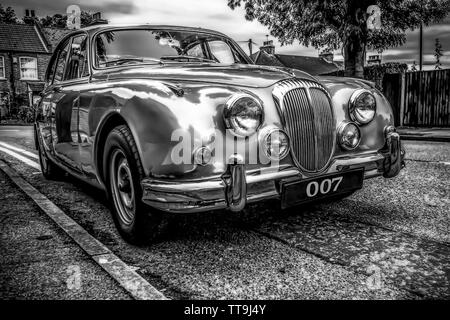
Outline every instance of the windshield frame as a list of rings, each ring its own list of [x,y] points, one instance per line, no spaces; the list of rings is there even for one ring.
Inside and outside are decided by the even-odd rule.
[[[90,42],[91,64],[92,70],[98,71],[102,71],[110,69],[123,68],[134,66],[160,66],[170,64],[182,64],[193,63],[191,62],[172,62],[168,63],[162,59],[161,63],[150,62],[146,63],[145,62],[136,64],[117,65],[108,67],[98,67],[96,63],[96,46],[97,37],[101,34],[106,32],[115,31],[149,30],[150,31],[169,31],[190,32],[214,36],[223,41],[240,55],[247,64],[253,64],[253,62],[238,44],[229,37],[217,32],[193,28],[184,27],[162,26],[135,26],[131,27],[119,27],[101,28],[92,34]],[[204,63],[211,64],[211,62],[197,62],[194,64],[199,64]],[[208,45],[208,51],[210,50]]]

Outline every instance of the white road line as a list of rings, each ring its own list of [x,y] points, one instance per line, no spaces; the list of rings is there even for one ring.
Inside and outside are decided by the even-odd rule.
[[[16,147],[10,144],[0,141],[0,145],[7,148],[21,153],[27,156],[35,159],[39,159],[39,156],[22,148]]]
[[[41,170],[40,166],[38,163],[31,160],[15,152],[5,148],[1,147],[0,146],[0,151],[1,151],[17,159],[34,168],[34,169]]]
[[[26,181],[13,169],[3,161],[0,160],[0,169],[7,174],[12,181],[26,194],[65,232],[100,266],[113,278],[134,298],[140,300],[168,300],[165,296],[139,275],[134,269],[129,266],[113,253],[102,243],[92,236],[58,207]]]
[[[21,130],[9,129],[0,129],[0,131],[5,132],[18,132]]]

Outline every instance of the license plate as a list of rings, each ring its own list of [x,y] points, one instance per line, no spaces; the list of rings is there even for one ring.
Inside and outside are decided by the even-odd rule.
[[[285,208],[322,199],[356,190],[362,188],[363,182],[364,170],[361,169],[354,170],[345,172],[321,177],[298,181],[282,181],[280,187],[281,187],[282,201],[282,207]]]

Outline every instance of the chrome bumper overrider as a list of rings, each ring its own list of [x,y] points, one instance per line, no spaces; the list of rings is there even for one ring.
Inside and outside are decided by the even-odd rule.
[[[247,203],[255,202],[261,200],[275,198],[280,198],[279,185],[280,181],[289,178],[297,178],[301,180],[309,177],[305,175],[295,167],[276,169],[265,168],[258,171],[247,172],[240,156],[236,155],[231,158],[226,171],[223,175],[206,180],[185,181],[173,180],[160,180],[147,178],[142,181],[143,193],[143,201],[149,205],[163,211],[174,212],[196,212],[227,208],[233,211],[241,211]],[[389,178],[396,176],[404,166],[404,151],[401,146],[399,135],[394,132],[386,134],[386,143],[383,149],[376,153],[365,154],[357,157],[343,157],[335,158],[331,165],[320,176],[337,173],[359,168],[364,168],[364,179],[382,176]]]

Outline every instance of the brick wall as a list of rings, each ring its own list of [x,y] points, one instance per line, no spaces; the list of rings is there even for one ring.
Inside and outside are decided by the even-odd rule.
[[[12,55],[13,61],[15,57],[17,61],[13,63],[13,69],[15,82],[14,82],[16,94],[27,93],[27,82],[40,81],[44,81],[46,71],[51,55],[49,54],[18,53],[13,53]],[[22,57],[32,57],[37,58],[38,76],[38,80],[21,80],[20,75],[20,67],[19,58]],[[10,91],[11,89],[10,77],[11,71],[11,60],[9,54],[5,52],[0,52],[0,56],[4,56],[5,68],[5,79],[0,79],[0,91]]]
[[[0,51],[0,57],[1,55],[4,59],[5,71],[5,78],[1,78],[0,81],[0,92],[6,91],[10,91],[9,83],[10,65],[10,61],[7,54],[5,53],[1,53]]]

